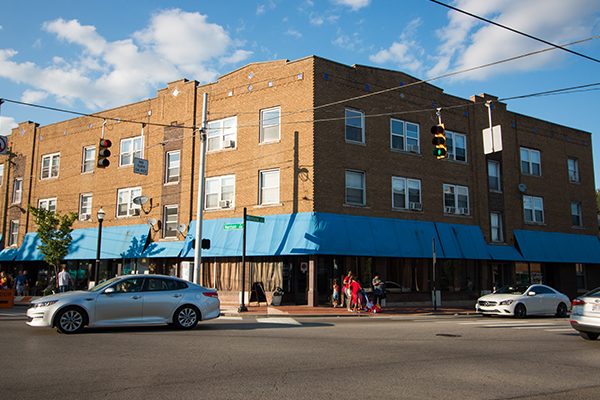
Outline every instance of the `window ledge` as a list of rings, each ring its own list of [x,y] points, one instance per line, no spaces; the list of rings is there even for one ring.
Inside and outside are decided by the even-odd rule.
[[[367,209],[371,209],[371,207],[366,205],[360,205],[344,203],[343,206],[346,207],[356,208]]]
[[[366,148],[366,144],[365,142],[361,142],[349,140],[346,139],[345,142],[349,144],[359,145],[360,146],[365,146]]]
[[[424,214],[424,211],[422,210],[411,210],[406,208],[392,207],[392,211],[397,212],[405,213],[418,214]]]
[[[423,154],[420,152],[416,152],[392,148],[390,150],[394,153],[404,154],[407,155],[411,155],[416,156],[423,157]]]
[[[259,146],[272,144],[276,144],[281,143],[281,139],[276,140],[266,141],[259,142]]]
[[[262,204],[254,206],[253,208],[264,208],[275,207],[279,207],[283,206],[283,203],[275,203],[273,204]]]

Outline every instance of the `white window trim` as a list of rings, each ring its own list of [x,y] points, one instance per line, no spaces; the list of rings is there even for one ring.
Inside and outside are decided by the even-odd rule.
[[[502,213],[498,212],[491,212],[490,215],[491,240],[491,242],[498,243],[504,243],[503,223],[502,218]],[[493,220],[493,216],[495,215],[497,216],[498,226],[495,227],[492,222]],[[494,241],[494,233],[493,235],[494,230],[496,230],[498,234],[498,239]]]
[[[180,150],[166,152],[165,157],[165,184],[175,184],[179,183],[180,179],[181,167],[181,154]],[[170,156],[170,155],[179,154],[179,159],[176,167],[171,166],[170,162]],[[177,168],[176,180],[170,181],[169,180],[170,177],[169,172]]]
[[[395,118],[390,118],[390,146],[392,150],[396,151],[415,152],[420,154],[420,125],[416,123],[406,121]],[[409,148],[408,139],[408,125],[416,126],[417,130],[417,139],[416,149],[412,148]],[[392,131],[393,122],[395,121],[401,122],[403,125],[403,129],[402,136]],[[393,140],[394,136],[401,137],[403,145],[402,143],[403,148],[400,149],[393,147]],[[414,141],[416,139],[410,138]]]
[[[22,200],[23,184],[23,178],[15,178],[13,182],[12,204],[20,204]],[[17,186],[17,182],[19,182],[18,189]]]
[[[573,227],[577,227],[578,228],[583,227],[582,212],[581,202],[571,202],[571,219],[573,219],[573,216],[577,216],[579,219],[579,224],[577,225],[573,224]],[[577,210],[578,214],[573,214],[573,208],[574,204],[577,208]]]
[[[259,141],[262,145],[262,143],[275,143],[281,141],[281,106],[260,110],[260,134]],[[273,126],[277,126],[278,134],[277,139],[265,140],[263,130],[266,127],[271,127]],[[280,113],[277,120],[277,123],[272,123],[265,124],[264,113],[276,110]]]
[[[525,215],[525,199],[529,199],[531,206],[532,215],[532,219],[533,220],[529,221],[524,218],[524,221],[527,223],[537,224],[541,224],[545,223],[545,214],[544,209],[543,198],[542,197],[530,196],[523,196],[523,211]],[[536,218],[536,214],[535,201],[536,199],[541,200],[542,208],[541,207],[542,215],[542,221],[537,221]]]
[[[422,185],[421,180],[401,177],[396,177],[392,176],[392,209],[403,210],[422,211]],[[393,187],[394,185],[394,181],[397,181],[400,180],[404,182],[405,191],[404,206],[400,207],[394,204],[394,191]],[[419,189],[419,202],[410,202],[410,183],[414,182],[418,183]]]
[[[4,170],[4,164],[0,164],[0,186],[1,188],[3,184]]]
[[[444,213],[447,214],[466,215],[466,216],[470,215],[470,207],[469,188],[466,186],[455,185],[449,184],[444,184],[443,187],[444,209]],[[454,206],[452,207],[446,205],[446,195],[445,188],[450,187],[454,188],[453,194],[454,198]],[[466,208],[458,206],[459,189],[466,189],[467,204]]]
[[[521,173],[524,174],[533,176],[537,176],[541,177],[542,176],[541,165],[541,152],[538,150],[536,150],[524,147],[520,147],[520,153],[519,151],[520,159],[520,165]],[[539,174],[534,174],[533,171],[533,163],[531,155],[532,153],[536,153],[538,154],[539,162]],[[529,166],[529,172],[524,172],[522,166],[522,165],[524,161],[522,157],[522,152],[523,150],[527,151],[529,160],[525,162],[527,162]]]
[[[49,179],[57,179],[59,175],[60,165],[60,153],[52,153],[54,154],[49,154],[42,156],[41,170],[40,179],[44,180]],[[48,177],[44,177],[44,161],[45,159],[49,159],[48,173]],[[56,175],[53,175],[53,166],[55,158],[59,159],[58,160],[58,163],[56,173]]]
[[[79,205],[79,220],[82,221],[86,221],[91,220],[92,204],[93,199],[92,194],[93,193],[82,193],[84,194],[80,194]],[[89,213],[84,213],[82,208],[83,204],[83,197],[85,196],[89,196],[90,198]]]
[[[132,188],[125,188],[117,190],[117,205],[116,214],[117,218],[126,218],[131,217],[140,216],[140,212],[141,206],[132,202],[133,199],[132,192],[139,190],[139,196],[141,196],[141,192],[142,188],[140,187],[134,187]],[[119,208],[120,204],[126,204],[124,203],[119,203],[119,198],[121,197],[121,193],[126,193],[124,192],[128,192],[128,196],[129,198],[127,202],[127,215],[119,215]]]
[[[494,189],[490,185],[489,190],[498,192],[502,191],[502,188],[500,176],[500,163],[497,161],[488,160],[488,186],[491,175],[492,176],[490,173],[490,165],[493,164],[496,166],[497,176],[493,176],[498,180],[498,188]]]
[[[577,158],[569,157],[568,160],[568,166],[569,182],[572,183],[579,183],[579,173],[578,160]],[[569,164],[570,161],[572,161],[574,165],[574,170],[572,171]]]
[[[163,238],[170,239],[177,239],[178,236],[177,229],[179,214],[178,205],[170,205],[164,206],[163,213]],[[172,209],[176,209],[176,219],[174,223],[167,221],[167,211]],[[169,232],[172,231],[176,234],[172,235],[167,235],[167,232]],[[169,226],[173,226],[173,229],[168,229]]]
[[[230,117],[208,122],[207,143],[207,152],[210,152],[222,150],[234,150],[237,146],[237,115],[232,117]],[[233,127],[228,130],[224,128],[225,123],[232,120],[233,120]],[[216,139],[218,146],[214,148],[210,147],[211,139]],[[262,119],[261,121],[261,140],[262,138]],[[213,126],[218,125],[218,128]],[[227,138],[228,143],[225,143]]]
[[[18,240],[20,225],[20,221],[18,220],[11,220],[9,225],[8,246],[12,247],[16,247],[18,244]]]
[[[272,169],[268,170],[264,170],[259,172],[259,205],[277,205],[281,204],[280,201],[281,195],[280,190],[281,192],[281,177],[279,169]],[[270,174],[273,173],[277,173],[278,179],[277,186],[269,187],[263,187],[262,183],[263,181],[263,176],[266,174]],[[265,202],[263,192],[267,189],[274,189],[277,188],[277,200],[272,202]]]
[[[45,199],[39,199],[38,202],[38,208],[42,208],[49,211],[51,203],[54,202],[54,212],[56,211],[57,199],[58,198],[49,198]]]
[[[137,137],[132,137],[121,140],[120,144],[119,165],[120,167],[133,166],[134,162],[135,154],[139,150],[140,153],[139,159],[144,157],[144,136],[135,136]],[[131,142],[131,146],[132,150],[127,152],[123,152],[123,144],[126,142]],[[134,147],[136,139],[139,139],[141,143],[140,144],[140,149],[136,151]],[[123,163],[123,157],[129,155],[131,159],[131,162],[126,164]]]
[[[94,146],[87,146],[83,148],[82,163],[82,167],[81,172],[84,173],[90,173],[94,171],[96,163],[96,147]],[[90,159],[86,160],[86,157],[88,150],[93,150],[93,154],[91,158],[91,161]],[[91,165],[91,169],[90,170],[86,170],[86,161]]]
[[[459,162],[468,163],[467,140],[467,135],[451,131],[446,130],[446,140],[450,136],[452,136],[452,146],[449,147],[447,146],[448,159]],[[463,137],[465,145],[464,149],[465,153],[465,160],[456,160],[456,142],[457,144],[456,137],[458,136]]]
[[[363,207],[366,206],[366,173],[363,171],[347,169],[345,172],[345,204],[347,205]],[[352,203],[348,202],[348,189],[358,189],[362,190],[362,201],[360,204],[356,203]],[[348,173],[358,174],[361,175],[362,186],[361,188],[353,187],[349,187],[348,182]]]
[[[205,210],[233,209],[235,206],[235,175],[225,175],[223,176],[211,177],[205,179],[205,198],[204,204]],[[233,178],[233,195],[231,200],[223,200],[223,188],[222,181],[227,178]],[[209,203],[207,199],[209,195],[214,195],[214,193],[218,195],[217,207],[209,207],[208,204]],[[210,182],[214,181],[218,184],[218,193],[212,192],[209,193],[207,188]],[[221,201],[228,201],[228,205],[221,204]]]
[[[345,141],[349,143],[357,143],[364,144],[365,142],[365,112],[362,110],[346,107],[345,110],[344,129],[344,133]],[[346,127],[348,126],[347,122],[348,116],[347,118],[346,114],[348,111],[360,114],[361,128],[361,140],[359,141],[348,139],[346,131]],[[357,117],[353,117],[351,118],[355,118]]]

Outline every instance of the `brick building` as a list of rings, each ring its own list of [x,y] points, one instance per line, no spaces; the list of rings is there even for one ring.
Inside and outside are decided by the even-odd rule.
[[[376,270],[389,283],[388,303],[426,301],[431,297],[435,245],[435,288],[441,291],[442,302],[470,301],[497,285],[519,282],[543,281],[573,297],[600,284],[600,246],[597,229],[591,134],[508,111],[494,96],[480,95],[465,99],[446,94],[442,89],[400,72],[356,65],[348,66],[313,56],[290,62],[286,60],[247,65],[205,85],[185,80],[169,83],[155,98],[46,126],[22,122],[9,139],[9,155],[2,158],[2,238],[1,267],[8,270],[25,269],[43,278],[45,271],[37,245],[36,227],[26,204],[78,214],[71,251],[64,261],[83,286],[92,278],[98,234],[97,210],[104,209],[100,279],[131,272],[172,274],[190,279],[198,190],[203,94],[208,93],[203,237],[211,240],[211,248],[202,252],[200,284],[220,289],[221,297],[237,299],[241,288],[242,230],[223,227],[241,222],[244,208],[251,215],[265,217],[264,223],[247,222],[246,283],[262,282],[268,294],[278,286],[285,288],[284,301],[313,304],[328,301],[332,281],[351,270],[367,284]],[[438,112],[445,126],[449,157],[441,161],[433,157],[430,128],[438,122]],[[488,102],[495,125],[501,125],[503,150],[485,155],[482,130],[489,127]],[[101,136],[112,141],[110,167],[95,166]],[[134,157],[148,160],[147,175],[134,172]]]

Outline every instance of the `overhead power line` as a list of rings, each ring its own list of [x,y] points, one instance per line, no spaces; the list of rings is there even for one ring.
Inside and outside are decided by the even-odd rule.
[[[600,63],[600,60],[575,51],[571,50],[559,45],[554,44],[548,41],[520,31],[501,24],[485,18],[479,16],[466,11],[447,4],[441,2],[437,0],[429,0],[435,3],[453,10],[464,14],[488,23],[502,28],[537,41],[553,47],[573,54],[587,59],[596,62]]]

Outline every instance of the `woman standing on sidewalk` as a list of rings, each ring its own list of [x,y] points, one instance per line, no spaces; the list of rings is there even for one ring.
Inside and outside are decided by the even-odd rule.
[[[351,298],[352,294],[350,289],[350,285],[352,281],[353,275],[354,274],[350,271],[349,270],[347,276],[344,277],[343,282],[343,290],[346,304],[348,311],[352,311],[351,309],[352,305],[351,301],[352,297]]]

